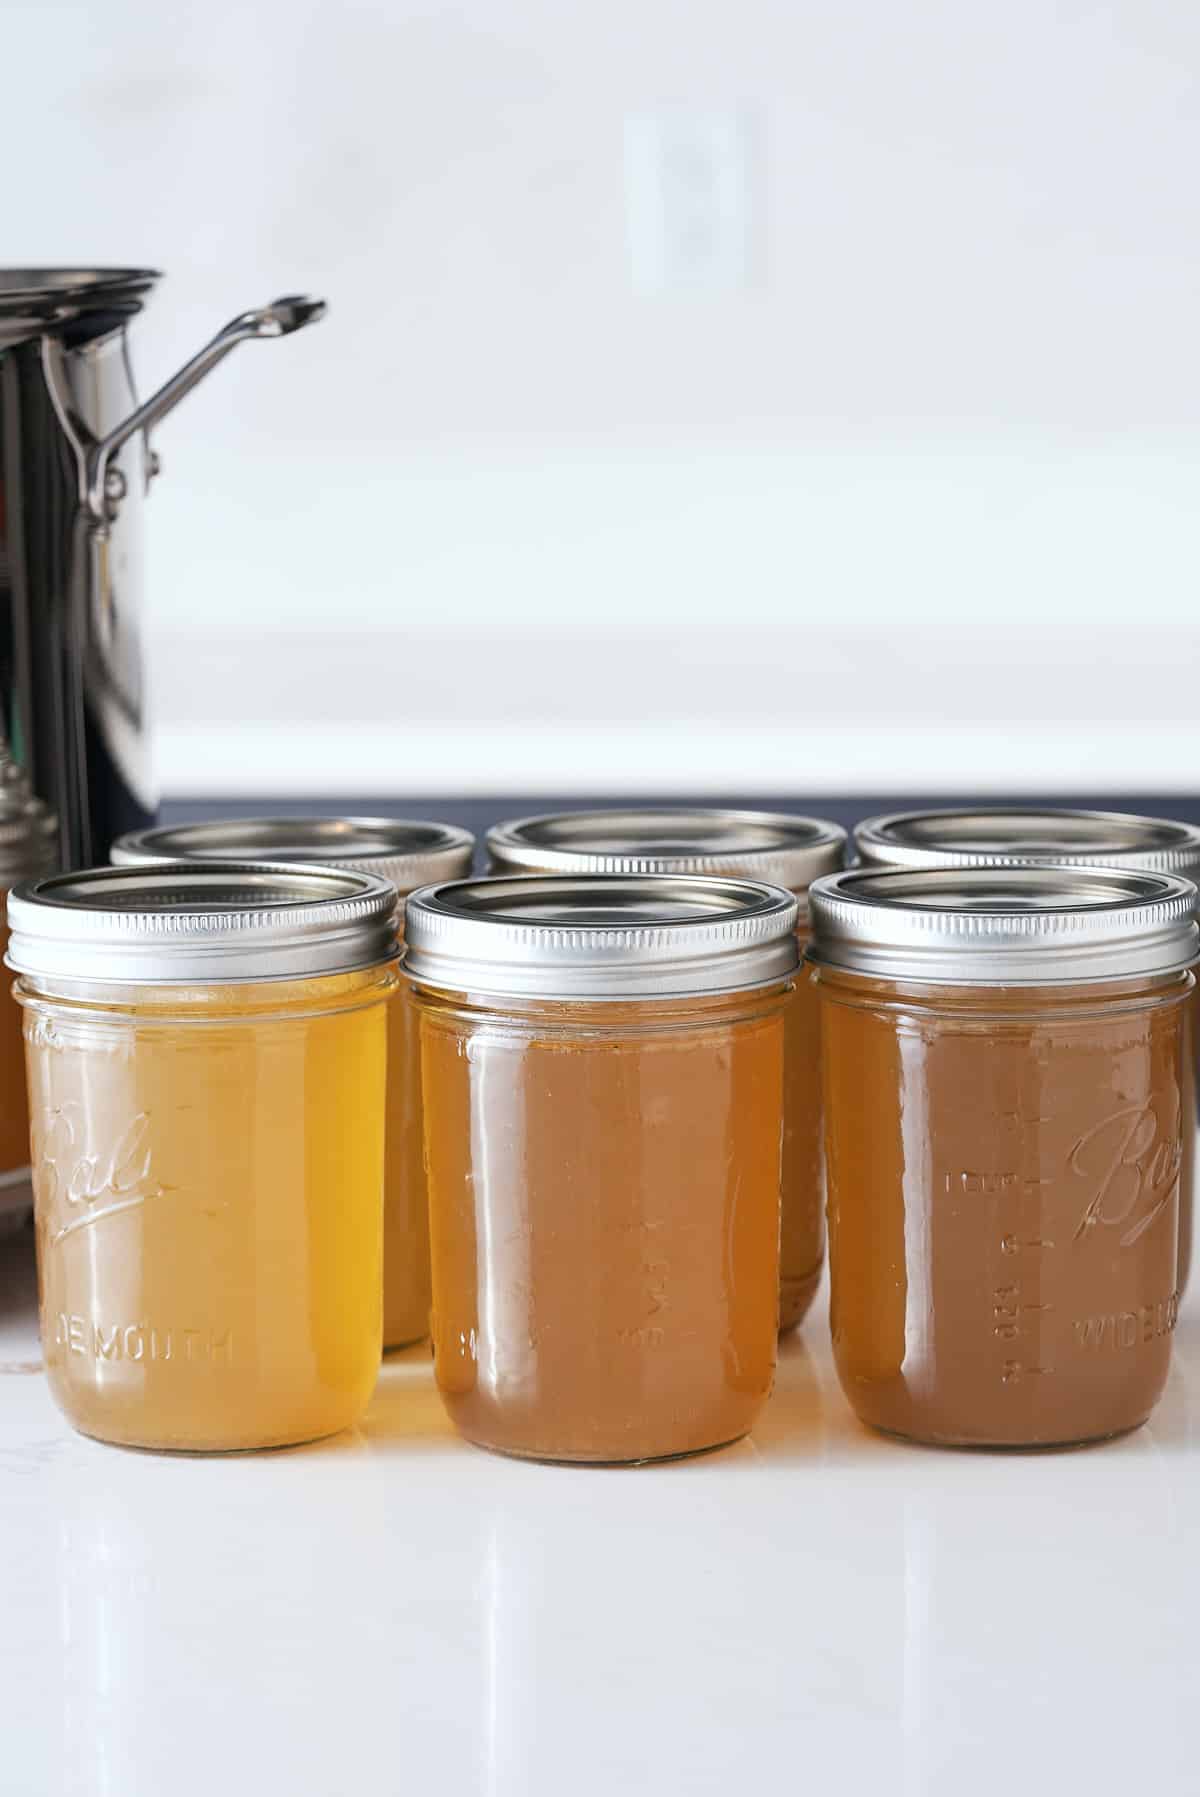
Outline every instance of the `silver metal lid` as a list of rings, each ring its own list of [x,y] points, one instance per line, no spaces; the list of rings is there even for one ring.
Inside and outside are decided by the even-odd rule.
[[[62,267],[56,268],[0,268],[0,345],[14,342],[48,329],[84,328],[87,335],[113,327],[140,311],[152,287],[161,278],[158,271],[134,268],[83,268]]]
[[[52,869],[57,861],[58,829],[55,815],[33,794],[26,773],[12,757],[4,741],[0,737],[0,885],[8,885]]]
[[[856,826],[855,847],[864,864],[914,868],[939,866],[998,865],[1044,860],[1064,864],[1099,864],[1194,876],[1200,869],[1200,827],[1183,822],[1129,814],[1078,809],[985,807],[977,809],[914,811],[874,817]]]
[[[180,862],[145,868],[109,868],[62,874],[19,886],[8,897],[10,936],[7,964],[18,973],[49,979],[141,984],[212,984],[300,978],[351,971],[385,962],[395,954],[395,891],[389,882],[366,874],[318,866]]]
[[[1196,888],[1183,877],[1120,869],[1042,865],[905,870],[855,869],[820,880],[811,891],[812,941],[809,955],[815,962],[871,976],[966,985],[1017,985],[1058,984],[1167,973],[1192,966],[1200,950],[1195,914]]]
[[[572,999],[649,999],[730,992],[788,980],[797,965],[795,897],[779,887],[755,882],[712,878],[620,875],[479,879],[432,886],[410,897],[406,910],[406,970],[418,983],[461,993]]]
[[[847,832],[831,821],[787,814],[714,808],[634,808],[549,814],[502,822],[489,831],[486,844],[494,867],[509,871],[573,874],[688,874],[729,875],[768,882],[802,893],[814,879],[841,867]]]
[[[475,843],[469,831],[451,825],[407,819],[323,816],[314,818],[257,818],[222,820],[157,827],[127,834],[114,843],[110,856],[114,865],[143,865],[182,860],[221,860],[325,863],[374,874],[390,881],[402,895],[429,883],[461,877],[469,872]]]

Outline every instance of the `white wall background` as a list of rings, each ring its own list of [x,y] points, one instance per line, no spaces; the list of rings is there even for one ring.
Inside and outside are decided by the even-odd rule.
[[[392,0],[392,4],[7,3],[3,31],[4,262],[153,262],[170,275],[137,331],[136,357],[147,388],[232,312],[296,288],[328,295],[330,318],[287,343],[245,346],[160,431],[164,472],[148,507],[162,779],[168,790],[449,792],[474,789],[1196,787],[1200,457],[1196,176],[1200,165],[1200,8],[1185,0],[573,0]]]

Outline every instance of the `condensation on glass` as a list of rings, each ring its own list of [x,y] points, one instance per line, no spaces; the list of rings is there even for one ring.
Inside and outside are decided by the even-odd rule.
[[[492,866],[499,871],[571,875],[627,873],[666,875],[722,875],[765,881],[791,890],[798,900],[797,937],[802,950],[807,941],[807,891],[813,880],[842,866],[846,834],[838,824],[822,819],[779,813],[689,807],[581,811],[523,818],[496,825],[486,838]],[[815,994],[807,982],[798,982],[785,1013],[785,1108],[781,1226],[780,1325],[786,1331],[800,1323],[812,1304],[824,1264],[825,1208],[820,1105],[819,1013]]]
[[[25,1014],[43,1356],[52,1393],[74,1426],[103,1440],[145,1448],[215,1451],[283,1445],[330,1434],[355,1422],[370,1398],[380,1355],[386,1005],[396,986],[393,887],[371,876],[328,869],[182,864],[61,875],[19,887],[9,897],[9,959]]]
[[[829,1203],[832,1325],[838,1374],[857,1415],[873,1426],[917,1439],[957,1445],[1046,1447],[1111,1436],[1145,1421],[1164,1389],[1179,1301],[1178,1210],[1192,1195],[1195,1116],[1189,1014],[1197,946],[1194,887],[1184,879],[1129,870],[1037,866],[842,873],[814,887],[812,959],[821,1000]]]
[[[1178,820],[1084,809],[983,807],[974,809],[940,809],[889,814],[867,819],[855,828],[855,847],[863,864],[899,868],[1019,864],[1040,860],[1069,864],[1128,867],[1200,880],[1200,826]],[[1192,1197],[1185,1194],[1180,1207],[1179,1270],[1178,1285],[1181,1296],[1187,1289],[1193,1255],[1194,1225]],[[1200,991],[1198,987],[1191,1018],[1194,1041],[1200,1022]],[[1195,1069],[1200,1080],[1200,1054],[1193,1053]]]
[[[390,881],[402,898],[424,884],[460,877],[470,870],[475,838],[456,826],[419,820],[351,816],[341,817],[236,819],[161,827],[124,836],[113,848],[112,861],[122,865],[146,865],[165,861],[226,859],[324,863],[374,874]],[[419,1052],[416,1015],[406,983],[388,1010],[388,1101],[385,1186],[383,1340],[387,1351],[411,1344],[427,1336],[431,1301],[428,1208],[423,1158]]]
[[[636,1462],[706,1450],[745,1435],[771,1389],[777,1340],[784,1016],[797,961],[794,899],[776,887],[729,879],[612,877],[478,880],[431,887],[408,902],[406,966],[420,1010],[433,1260],[433,1334],[437,1383],[456,1427],[477,1444],[524,1457],[585,1462]]]

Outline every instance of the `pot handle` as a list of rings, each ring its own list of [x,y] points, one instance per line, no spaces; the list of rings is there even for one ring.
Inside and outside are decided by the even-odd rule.
[[[326,302],[304,296],[284,296],[257,310],[245,312],[232,320],[170,379],[104,438],[86,447],[82,499],[95,524],[103,526],[112,520],[124,494],[124,478],[119,470],[110,467],[111,459],[132,434],[150,429],[169,413],[237,344],[245,340],[283,337],[324,316]]]

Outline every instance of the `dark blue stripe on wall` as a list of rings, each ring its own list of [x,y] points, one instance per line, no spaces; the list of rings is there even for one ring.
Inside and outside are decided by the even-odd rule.
[[[834,819],[847,827],[868,816],[889,811],[981,804],[1044,805],[1106,809],[1200,822],[1200,797],[1100,793],[988,795],[949,793],[936,794],[859,796],[849,798],[818,794],[791,797],[717,794],[710,799],[696,795],[621,795],[611,799],[573,795],[503,795],[456,800],[444,798],[409,798],[395,802],[375,797],[329,797],[310,801],[265,797],[255,799],[169,800],[162,807],[163,822],[265,815],[384,815],[431,819],[459,824],[482,836],[488,827],[503,818],[572,809],[600,809],[615,805],[677,805],[706,804],[811,814]]]

